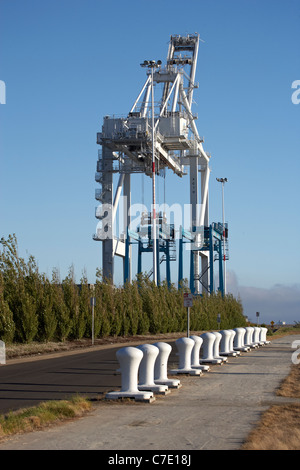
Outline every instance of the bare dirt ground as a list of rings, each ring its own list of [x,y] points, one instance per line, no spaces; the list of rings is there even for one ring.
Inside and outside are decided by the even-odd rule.
[[[45,354],[54,353],[74,351],[81,349],[92,349],[99,346],[119,345],[126,343],[144,343],[148,341],[150,342],[164,340],[166,341],[175,339],[184,336],[184,332],[180,332],[176,333],[169,333],[154,335],[117,336],[111,336],[103,338],[98,338],[94,340],[94,344],[92,344],[92,340],[84,338],[79,340],[60,342],[51,342],[43,343],[33,342],[29,344],[14,344],[6,346],[6,358],[7,360],[27,357],[38,356]],[[192,332],[189,334],[201,335],[204,331],[199,331],[197,332]]]

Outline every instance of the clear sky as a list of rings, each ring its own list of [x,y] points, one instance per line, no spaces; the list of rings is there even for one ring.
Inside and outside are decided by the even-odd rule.
[[[106,1],[95,0],[0,0],[0,79],[6,84],[6,104],[0,104],[0,235],[6,237],[11,233],[17,234],[20,256],[35,255],[41,271],[51,276],[53,267],[59,268],[62,279],[73,263],[78,282],[84,268],[91,283],[95,280],[96,267],[101,267],[101,243],[92,240],[96,228],[94,191],[97,186],[94,180],[97,156],[96,132],[101,130],[103,115],[127,115],[145,80],[145,71],[139,64],[146,59],[166,59],[170,35],[198,32],[204,41],[200,46],[196,79],[200,86],[194,93],[193,111],[198,114],[197,128],[205,138],[204,149],[211,153],[210,208],[210,221],[222,221],[221,187],[215,177],[228,177],[225,189],[225,213],[229,228],[230,259],[227,264],[228,291],[241,296],[246,314],[255,321],[255,311],[260,311],[260,321],[300,321],[299,179],[300,171],[300,105],[292,102],[292,83],[300,78],[299,55],[300,33],[300,0],[151,0]],[[188,199],[189,181],[166,173],[166,199],[170,204]],[[142,176],[137,174],[135,202],[141,196]],[[160,178],[158,191],[161,198],[164,188]],[[144,183],[145,192],[149,195],[149,178]]]

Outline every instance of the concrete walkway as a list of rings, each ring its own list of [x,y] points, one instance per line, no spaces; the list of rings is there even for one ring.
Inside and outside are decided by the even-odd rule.
[[[291,366],[292,342],[300,339],[298,334],[273,340],[270,344],[251,351],[235,358],[229,358],[227,364],[211,366],[211,370],[200,377],[180,376],[182,387],[165,396],[156,396],[156,400],[152,403],[99,402],[88,416],[47,429],[13,437],[8,439],[0,444],[0,450],[180,450],[188,452],[194,450],[233,450],[239,448],[255,424],[259,421],[261,413],[268,409],[272,404],[289,402],[294,400],[277,397],[275,392],[280,383],[288,374]]]

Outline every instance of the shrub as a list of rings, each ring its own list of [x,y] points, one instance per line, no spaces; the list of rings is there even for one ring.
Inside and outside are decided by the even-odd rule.
[[[65,341],[68,337],[71,330],[71,323],[70,318],[69,311],[65,303],[64,294],[59,275],[58,270],[54,269],[52,274],[51,291],[52,302],[53,300],[52,308],[54,312],[57,323],[56,338],[60,341]]]
[[[82,275],[79,286],[75,283],[74,266],[70,267],[67,277],[61,281],[58,269],[53,269],[51,280],[39,272],[37,264],[33,256],[26,261],[18,255],[18,247],[15,235],[10,235],[7,240],[1,239],[0,264],[0,336],[6,343],[15,340],[21,342],[29,342],[35,339],[39,341],[78,339],[91,336],[92,327],[90,299],[92,295],[86,274]],[[101,271],[97,269],[94,295],[97,301],[94,310],[94,337],[145,334],[153,334],[185,331],[187,324],[187,311],[183,304],[183,292],[188,292],[187,281],[183,282],[179,290],[173,285],[168,286],[166,280],[157,286],[141,273],[135,280],[122,287],[115,287],[110,280],[103,279]],[[221,329],[246,325],[241,301],[228,294],[223,298],[219,292],[214,294],[194,297],[194,303],[190,311],[190,330],[196,331],[218,329],[217,315],[221,314]]]

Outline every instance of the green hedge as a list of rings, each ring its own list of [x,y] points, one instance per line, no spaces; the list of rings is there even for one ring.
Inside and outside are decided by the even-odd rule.
[[[52,279],[48,279],[46,275],[39,271],[33,255],[26,261],[18,256],[17,241],[15,235],[10,235],[7,240],[1,239],[0,266],[0,339],[8,343],[14,342],[27,343],[33,341],[60,341],[92,337],[92,317],[90,301],[91,293],[87,277],[83,274],[79,285],[75,283],[74,271],[71,266],[65,279],[61,280],[57,270],[53,268]],[[157,287],[144,276],[139,276],[136,280],[121,287],[117,287],[102,279],[101,272],[97,270],[94,294],[96,301],[94,312],[94,337],[136,335],[149,333],[153,334],[186,331],[186,311],[183,305],[183,291],[189,290],[184,287],[179,290],[172,285],[170,289],[165,282]],[[223,298],[219,293],[210,296],[196,297],[190,312],[190,331],[218,329],[217,315],[221,314],[220,328],[232,328],[246,325],[241,302],[229,294]]]

